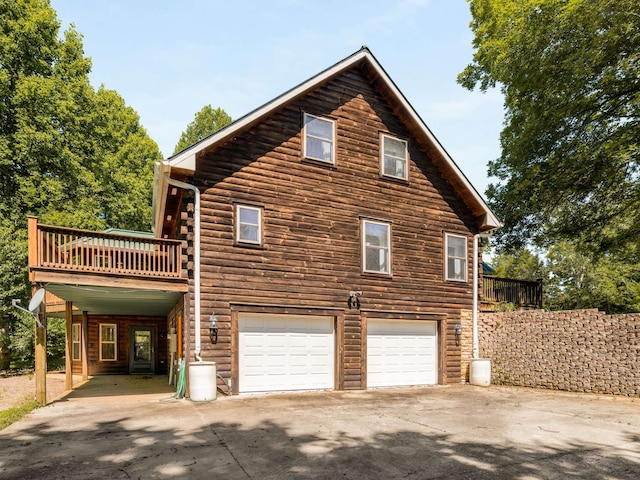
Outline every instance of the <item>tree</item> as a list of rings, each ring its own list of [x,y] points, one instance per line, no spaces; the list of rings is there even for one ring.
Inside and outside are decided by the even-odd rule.
[[[73,27],[59,36],[60,23],[47,0],[0,0],[0,164],[0,229],[3,266],[0,270],[1,304],[0,309],[0,331],[10,331],[16,320],[9,307],[11,298],[21,298],[28,302],[30,287],[27,282],[26,235],[27,215],[37,215],[42,222],[72,227],[101,230],[109,227],[150,229],[153,165],[161,156],[158,148],[139,123],[139,117],[116,92],[101,87],[96,92],[88,78],[92,61],[84,56],[81,36]],[[6,335],[0,335],[0,352],[7,352]],[[0,368],[6,368],[6,356],[0,355]]]
[[[224,110],[219,107],[214,110],[210,105],[206,105],[196,114],[193,122],[189,123],[185,131],[183,131],[174,151],[175,154],[200,141],[220,129],[231,123],[232,119]]]
[[[499,179],[487,192],[490,203],[506,226],[496,234],[503,246],[521,246],[531,241],[543,246],[563,237],[577,239],[595,251],[611,251],[635,242],[640,230],[640,15],[640,3],[635,0],[596,1],[588,0],[470,0],[475,51],[472,63],[459,75],[458,82],[470,89],[479,86],[482,91],[499,85],[505,97],[506,117],[501,137],[502,155],[490,163],[489,173]]]
[[[637,252],[627,252],[622,256],[608,253],[595,257],[571,242],[563,241],[554,245],[547,254],[547,266],[552,273],[546,291],[546,305],[549,310],[560,310],[594,308],[610,313],[640,312],[640,269]],[[637,258],[633,262],[630,258]]]
[[[496,276],[503,278],[507,278],[534,281],[541,279],[546,279],[548,274],[543,260],[537,255],[525,248],[520,248],[509,254],[505,253],[500,253],[494,256],[492,262],[492,266],[496,272]]]

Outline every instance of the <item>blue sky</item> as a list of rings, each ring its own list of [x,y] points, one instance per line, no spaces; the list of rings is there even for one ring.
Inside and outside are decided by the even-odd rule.
[[[235,119],[251,111],[351,54],[366,44],[477,190],[483,195],[488,183],[487,162],[499,156],[499,136],[503,119],[503,99],[499,91],[469,92],[456,83],[456,76],[472,59],[472,33],[468,26],[471,19],[468,4],[463,0],[236,0],[232,1],[212,0],[51,0],[64,30],[72,23],[84,37],[85,54],[93,59],[92,84],[116,90],[140,116],[141,122],[166,156],[170,156],[182,132],[200,109],[207,104],[222,108]]]

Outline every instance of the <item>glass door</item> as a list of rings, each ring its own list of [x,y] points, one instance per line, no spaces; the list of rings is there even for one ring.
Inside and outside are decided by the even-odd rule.
[[[130,356],[130,373],[154,373],[154,341],[153,328],[149,327],[132,327],[130,331],[130,343],[131,347]]]

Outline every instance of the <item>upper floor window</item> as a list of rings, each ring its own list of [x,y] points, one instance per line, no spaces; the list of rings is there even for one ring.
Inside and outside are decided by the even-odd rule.
[[[382,222],[369,220],[362,220],[363,243],[362,247],[363,253],[363,271],[369,273],[391,274],[391,224]]]
[[[236,225],[235,240],[239,243],[245,243],[259,245],[262,243],[262,208],[258,207],[242,205],[236,205]]]
[[[114,324],[100,324],[99,329],[100,357],[99,356],[100,361],[117,361],[117,326]]]
[[[446,260],[445,267],[445,276],[446,280],[463,281],[467,281],[467,237],[450,234],[446,234],[445,237]]]
[[[381,134],[381,165],[382,175],[404,180],[408,180],[408,149],[407,142],[384,134]]]
[[[304,148],[303,157],[333,164],[335,163],[335,121],[318,117],[304,113]]]

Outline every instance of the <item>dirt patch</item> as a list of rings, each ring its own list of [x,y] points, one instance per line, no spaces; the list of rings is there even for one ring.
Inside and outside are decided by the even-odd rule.
[[[4,410],[35,398],[35,376],[32,372],[31,374],[0,376],[0,410]],[[65,392],[65,374],[62,372],[53,372],[47,374],[47,382],[46,386],[47,398],[47,403],[51,402]]]

